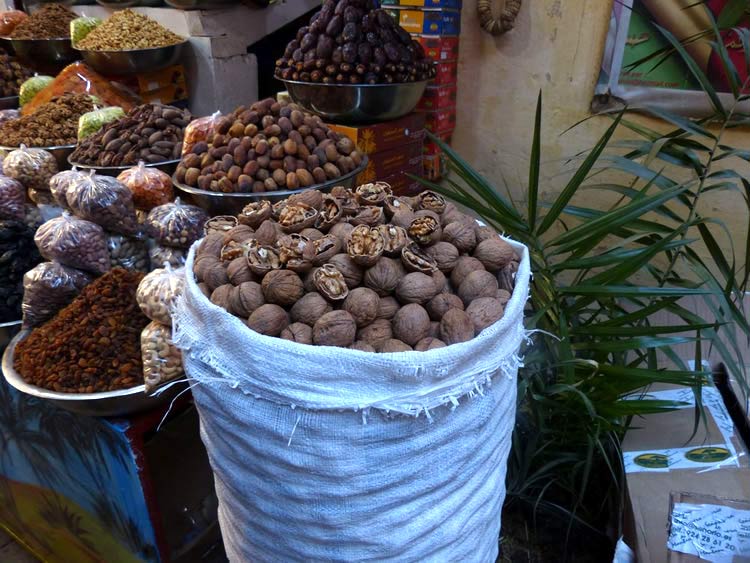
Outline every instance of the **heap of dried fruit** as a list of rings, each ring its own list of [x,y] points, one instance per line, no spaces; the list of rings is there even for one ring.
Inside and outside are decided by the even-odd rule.
[[[84,38],[76,43],[76,48],[83,50],[100,51],[121,51],[162,47],[180,43],[186,40],[148,17],[129,9],[125,9],[114,13],[102,23],[89,32]]]
[[[0,52],[0,97],[18,96],[21,85],[29,78],[33,75],[33,71],[20,64],[15,58],[1,51]]]
[[[288,44],[283,57],[276,62],[276,76],[281,79],[330,84],[367,84],[400,83],[427,80],[435,76],[435,69],[432,61],[427,58],[421,45],[410,36],[384,9],[374,9],[372,0],[326,0],[320,11],[311,18],[309,25],[301,27],[295,39]]]
[[[378,182],[359,186],[354,192],[338,186],[328,195],[315,190],[302,192],[275,204],[263,200],[246,206],[235,221],[220,220],[227,228],[209,230],[196,252],[193,271],[202,291],[215,304],[244,320],[255,332],[307,344],[338,346],[373,352],[424,351],[470,340],[502,317],[511,294],[520,259],[509,244],[433,192],[426,191],[413,198],[394,197],[388,184]]]
[[[62,4],[51,3],[42,6],[41,8],[15,26],[14,30],[11,34],[11,38],[16,39],[57,39],[70,37],[70,31],[69,26],[71,21],[77,17],[75,13],[70,10]]]

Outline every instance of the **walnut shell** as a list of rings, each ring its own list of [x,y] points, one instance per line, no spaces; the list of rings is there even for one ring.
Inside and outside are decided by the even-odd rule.
[[[412,303],[425,304],[435,296],[437,291],[432,277],[420,272],[412,272],[401,278],[395,290],[396,296],[401,303]]]
[[[268,273],[272,271],[278,270],[281,266],[280,258],[276,249],[270,246],[260,246],[249,251],[247,257],[249,268],[257,277],[263,277]]]
[[[496,272],[502,268],[512,260],[515,254],[512,248],[509,244],[498,237],[495,237],[478,243],[473,253],[474,257],[481,261],[486,269],[491,272]]]
[[[266,220],[256,229],[253,236],[261,246],[273,246],[276,242],[278,238],[279,232],[278,232],[274,222],[270,220]]]
[[[313,274],[313,281],[316,288],[322,296],[331,301],[339,301],[343,300],[348,296],[349,290],[343,275],[336,267],[330,264],[326,264],[315,270]]]
[[[458,222],[471,224],[472,228],[476,225],[476,221],[470,216],[462,212],[451,202],[447,202],[446,207],[440,217],[443,228],[453,222]]]
[[[254,276],[249,267],[246,257],[240,257],[231,261],[227,266],[226,270],[228,278],[231,284],[237,286],[245,282],[254,281]]]
[[[473,251],[477,244],[475,227],[473,225],[459,221],[455,221],[443,227],[442,240],[452,244],[462,253],[469,253]]]
[[[330,258],[339,253],[342,247],[341,240],[336,236],[332,234],[328,234],[321,237],[314,241],[313,240],[313,245],[315,253],[314,257],[312,261],[313,265],[319,266],[327,262]]]
[[[225,216],[215,216],[211,218],[204,223],[204,232],[206,236],[213,233],[220,233],[224,234],[238,225],[238,219],[234,216],[229,215]]]
[[[205,283],[198,283],[197,285],[199,289],[203,294],[205,297],[210,299],[211,293],[210,289],[208,287]]]
[[[385,182],[376,182],[359,185],[354,191],[356,200],[360,205],[367,206],[381,206],[384,204],[386,197],[392,195],[392,190],[390,185]]]
[[[354,228],[353,224],[346,222],[341,222],[332,226],[328,233],[337,237],[341,242],[343,248],[349,240],[349,237]]]
[[[410,242],[402,249],[401,260],[406,269],[410,271],[416,271],[429,274],[437,270],[437,264],[434,259],[430,256],[420,247],[415,242]]]
[[[374,347],[367,343],[363,341],[355,341],[348,349],[356,350],[364,352],[375,353],[376,351]]]
[[[195,255],[196,259],[205,256],[213,256],[218,258],[220,255],[221,249],[224,243],[224,233],[212,233],[207,235],[200,244]]]
[[[410,208],[408,209],[405,208],[394,213],[390,220],[391,224],[401,227],[408,230],[409,227],[415,218],[415,214]]]
[[[409,238],[405,229],[394,225],[387,224],[379,225],[377,228],[383,238],[384,246],[383,255],[386,256],[395,257],[400,256],[403,249],[409,242]]]
[[[440,322],[440,339],[449,345],[471,340],[474,336],[474,326],[472,320],[465,311],[457,309],[449,309]]]
[[[381,258],[370,268],[365,271],[363,279],[364,285],[373,290],[380,296],[385,296],[391,294],[396,288],[399,282],[404,277],[405,272],[401,262],[390,258]]]
[[[292,321],[296,323],[304,323],[311,326],[321,317],[333,310],[328,302],[318,293],[313,292],[302,296],[292,307],[289,313],[292,317]]]
[[[443,341],[433,337],[428,336],[424,338],[417,342],[414,348],[415,351],[427,351],[440,348],[446,347],[446,345]]]
[[[313,265],[312,261],[315,256],[315,246],[310,240],[300,234],[293,233],[280,237],[276,244],[280,263],[288,269],[298,273],[304,273],[310,270]]]
[[[230,297],[230,301],[231,309],[234,314],[243,318],[247,318],[258,308],[266,302],[260,284],[252,281],[248,281],[236,286]]]
[[[278,223],[285,233],[295,233],[312,226],[316,224],[318,217],[318,210],[305,203],[297,203],[293,204],[288,204],[281,209],[278,219]]]
[[[511,293],[506,290],[499,288],[501,289],[498,289],[495,296],[500,302],[503,307],[505,307],[507,303],[510,299],[511,297]]]
[[[484,241],[484,240],[497,238],[498,236],[497,232],[492,228],[485,225],[481,226],[476,222],[474,223],[477,243]]]
[[[454,288],[458,288],[465,277],[470,273],[474,271],[481,271],[485,270],[484,265],[476,258],[468,256],[461,256],[457,261],[455,266],[450,275],[450,281]]]
[[[440,334],[440,325],[439,321],[433,321],[430,323],[430,327],[428,333],[428,337],[439,338]]]
[[[355,263],[365,267],[372,266],[379,259],[383,252],[384,248],[384,241],[379,231],[363,224],[358,226],[350,233],[346,247],[347,253]]]
[[[460,284],[457,291],[458,295],[467,306],[473,301],[480,297],[495,297],[498,289],[498,283],[496,278],[489,272],[482,270],[470,272]]]
[[[202,281],[204,281],[211,291],[212,291],[222,285],[230,283],[227,275],[226,266],[220,262],[209,267],[206,271]]]
[[[504,312],[504,308],[499,299],[492,297],[480,297],[471,302],[466,309],[466,312],[472,320],[476,334],[477,334],[503,317]]]
[[[435,270],[431,275],[436,289],[436,293],[451,292],[449,282],[447,278],[443,272],[439,270]]]
[[[368,325],[359,329],[357,333],[357,340],[369,344],[379,351],[384,342],[392,338],[392,328],[391,321],[384,319],[377,319]]]
[[[505,290],[511,294],[515,286],[515,279],[519,266],[519,262],[512,260],[502,268],[500,270],[497,275],[498,278],[499,288]]]
[[[218,287],[211,293],[210,300],[213,304],[218,306],[232,313],[230,301],[230,296],[234,288],[231,284],[225,284]]]
[[[443,196],[433,191],[426,190],[420,193],[417,197],[417,206],[419,210],[428,210],[440,215],[445,211],[447,203]]]
[[[251,329],[258,333],[270,336],[277,336],[288,326],[289,322],[288,316],[285,310],[277,304],[264,304],[251,313],[246,324]]]
[[[412,351],[412,347],[398,339],[389,339],[383,343],[379,351],[382,353],[394,353]]]
[[[256,230],[262,223],[271,217],[272,213],[272,204],[267,200],[260,200],[262,201],[252,202],[244,207],[238,216],[238,220],[240,224],[249,226]]]
[[[293,323],[288,326],[280,333],[280,337],[283,339],[302,344],[313,344],[312,333],[312,328],[306,324],[302,323]]]
[[[325,235],[321,231],[315,228],[309,227],[302,230],[299,234],[305,237],[311,241],[315,241],[320,239]]]
[[[395,214],[400,211],[408,211],[413,213],[413,209],[409,202],[405,198],[391,195],[385,198],[383,207],[387,218],[392,219]]]
[[[253,238],[240,242],[233,240],[226,241],[221,250],[220,258],[222,262],[230,262],[238,258],[243,258],[247,256],[251,250],[256,248],[259,246],[257,240]]]
[[[303,296],[304,292],[304,287],[299,275],[292,271],[288,270],[273,270],[264,277],[261,284],[264,296],[267,302],[284,306],[290,306]]]
[[[389,296],[380,297],[377,314],[377,318],[392,319],[393,317],[400,307],[400,305],[395,297]]]
[[[323,201],[323,194],[318,190],[309,190],[295,194],[288,198],[288,204],[293,205],[300,203],[305,204],[317,210],[321,209]]]
[[[356,334],[356,324],[354,319],[348,311],[336,310],[325,314],[315,323],[312,330],[313,334],[313,341],[316,345],[331,346],[339,346],[344,347],[349,346],[354,342]]]
[[[450,272],[455,266],[459,257],[459,251],[454,245],[448,242],[440,241],[425,249],[425,253],[431,257],[435,262],[439,270],[443,272]]]
[[[339,200],[331,195],[327,194],[323,196],[318,219],[315,227],[324,232],[339,223],[343,212],[342,206]]]
[[[223,234],[223,243],[225,245],[232,241],[241,243],[251,238],[255,238],[255,231],[250,227],[246,225],[238,225]]]
[[[425,214],[420,216],[418,212],[415,217],[407,229],[409,236],[422,246],[428,246],[440,240],[442,233],[442,228],[439,220],[436,216]]]
[[[464,304],[460,297],[456,295],[445,293],[440,293],[434,297],[427,303],[426,308],[432,321],[440,321],[444,315],[449,309],[456,308],[464,311]]]
[[[335,266],[341,273],[344,277],[347,286],[351,289],[361,285],[363,278],[363,271],[348,254],[342,253],[335,255],[328,260],[328,264]]]
[[[354,319],[358,327],[362,327],[367,325],[374,321],[377,315],[380,298],[372,289],[360,287],[350,291],[343,304],[342,309],[349,312]]]
[[[428,313],[421,305],[415,303],[411,303],[398,310],[392,321],[393,336],[411,346],[415,345],[420,340],[426,337],[430,326],[430,319]]]

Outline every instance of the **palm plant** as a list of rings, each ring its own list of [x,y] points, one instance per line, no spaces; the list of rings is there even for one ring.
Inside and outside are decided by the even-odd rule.
[[[749,97],[724,49],[717,28],[715,45],[732,82],[735,104],[725,108],[713,88],[676,39],[664,30],[665,36],[680,54],[714,106],[716,125],[707,126],[664,111],[651,112],[676,127],[665,135],[631,120],[627,111],[611,116],[612,123],[592,149],[571,159],[572,171],[570,180],[552,202],[540,201],[540,183],[542,98],[540,93],[533,133],[526,200],[522,205],[503,195],[447,145],[432,137],[443,151],[451,175],[439,184],[420,179],[423,184],[477,213],[485,222],[528,247],[533,275],[526,328],[537,331],[518,378],[518,415],[508,473],[508,503],[523,502],[603,533],[607,523],[618,523],[623,497],[623,471],[620,444],[634,417],[675,409],[679,404],[648,399],[643,390],[658,382],[694,388],[698,415],[701,411],[700,388],[708,382],[708,373],[689,368],[672,346],[689,343],[697,370],[710,349],[734,370],[734,376],[746,386],[737,331],[746,338],[750,331],[740,305],[748,283],[748,269],[736,261],[732,237],[721,218],[704,216],[700,202],[711,192],[739,189],[750,209],[750,182],[731,166],[731,159],[750,160],[750,152],[729,147],[721,141],[727,129],[747,121],[735,115],[735,105]],[[615,201],[607,210],[588,206],[581,196],[589,190],[609,191]],[[701,319],[685,300],[704,300],[713,317]],[[623,141],[611,140],[617,129],[628,128],[636,137]],[[741,255],[747,265],[750,254],[750,236],[745,242]],[[675,320],[655,325],[654,315]],[[707,259],[695,250],[702,245]],[[745,58],[750,68],[750,50]]]

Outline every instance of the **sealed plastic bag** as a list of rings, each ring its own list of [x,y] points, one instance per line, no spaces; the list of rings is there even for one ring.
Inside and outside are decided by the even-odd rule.
[[[41,205],[56,205],[56,204],[50,192],[45,190],[39,190],[31,188],[27,190],[28,197],[34,204]]]
[[[17,180],[26,188],[45,191],[49,191],[49,179],[58,172],[57,163],[53,155],[46,151],[38,148],[28,148],[23,145],[18,149],[10,152],[3,161],[3,170],[5,175]]]
[[[148,393],[165,383],[180,378],[184,373],[182,365],[182,352],[172,344],[172,328],[157,322],[152,322],[143,329],[141,336],[141,347],[145,389]]]
[[[136,293],[136,299],[143,313],[152,320],[167,325],[172,326],[172,312],[178,299],[182,293],[184,287],[185,277],[184,268],[173,269],[168,265],[164,268],[158,268],[148,274],[141,280]]]
[[[16,180],[5,176],[0,176],[0,220],[16,220],[23,221],[25,217],[25,191],[23,185]]]
[[[67,190],[73,183],[81,180],[87,173],[80,171],[74,166],[72,169],[59,172],[52,177],[49,182],[49,188],[53,198],[58,205],[64,209],[68,209],[67,196]]]
[[[73,19],[70,23],[70,36],[73,45],[85,38],[89,32],[102,23],[102,19],[95,17],[87,17],[84,16]]]
[[[18,10],[9,10],[0,12],[0,37],[9,37],[12,33],[17,25],[28,17],[25,12]]]
[[[110,231],[126,235],[134,235],[138,230],[138,224],[135,214],[132,195],[129,189],[115,178],[96,174],[92,171],[75,180],[70,184],[66,192],[67,203],[71,210],[78,216],[98,224]]]
[[[150,265],[151,269],[156,269],[167,263],[173,268],[183,267],[187,259],[188,249],[156,245],[149,250]]]
[[[169,175],[155,167],[146,167],[144,162],[140,161],[137,166],[127,169],[116,178],[127,186],[133,194],[133,201],[136,209],[149,211],[155,207],[172,201],[174,194],[172,181]]]
[[[203,141],[207,142],[210,135],[216,123],[221,116],[221,112],[217,111],[213,114],[205,117],[195,119],[188,124],[185,130],[181,157],[191,153],[194,146],[199,142]]]
[[[79,119],[77,137],[79,141],[83,140],[90,135],[96,132],[108,123],[124,117],[125,113],[121,107],[106,107],[83,114]]]
[[[29,328],[39,326],[56,315],[58,311],[67,306],[92,279],[87,273],[54,262],[44,262],[26,273],[23,279],[24,292],[22,305],[23,319],[23,328]]]
[[[121,235],[113,234],[108,236],[107,242],[110,259],[110,264],[111,268],[121,267],[133,271],[141,271],[146,272],[150,271],[150,263],[148,247],[146,240],[133,237],[128,237]]]
[[[28,79],[20,86],[19,93],[19,103],[21,107],[29,103],[37,94],[48,86],[53,82],[54,78],[46,75],[37,75]]]
[[[0,110],[0,125],[8,121],[14,120],[20,118],[20,114],[19,110],[15,109],[8,109],[6,110]]]
[[[110,263],[106,237],[104,230],[98,224],[63,213],[60,217],[48,221],[39,227],[34,238],[41,255],[48,260],[56,261],[65,265],[97,274],[102,274],[109,270]]]
[[[146,228],[149,236],[153,238],[161,245],[183,248],[188,248],[197,240],[203,237],[203,226],[208,218],[206,214],[201,208],[191,205],[183,204],[178,197],[174,202],[155,207],[150,211],[146,221]]]

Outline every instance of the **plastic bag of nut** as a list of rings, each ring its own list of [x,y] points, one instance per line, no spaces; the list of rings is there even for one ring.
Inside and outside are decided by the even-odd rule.
[[[167,263],[173,268],[178,268],[184,266],[189,249],[184,249],[180,248],[155,245],[149,249],[150,266],[151,270],[161,267]]]
[[[156,240],[159,245],[170,246],[180,248],[189,248],[194,242],[202,237],[204,224],[208,218],[205,212],[201,208],[191,205],[183,204],[178,197],[174,202],[155,207],[150,211],[145,224],[148,235]]]
[[[143,329],[141,336],[141,346],[145,391],[149,393],[167,382],[175,380],[184,375],[182,364],[182,352],[172,344],[172,328],[157,322],[152,322]]]
[[[124,171],[116,178],[131,190],[133,197],[133,202],[136,209],[149,211],[155,207],[170,202],[174,197],[172,181],[169,175],[159,169],[151,167],[146,167],[144,161],[139,161],[137,166]]]
[[[25,191],[23,185],[19,182],[11,178],[4,176],[0,176],[0,220],[18,220],[23,221],[25,216]]]
[[[56,262],[44,262],[26,273],[23,279],[24,294],[22,303],[23,323],[23,328],[31,328],[42,324],[53,317],[63,308],[69,304],[82,289],[92,281],[91,276],[79,270],[65,266]]]
[[[111,268],[121,267],[127,270],[132,270],[146,272],[150,271],[150,262],[148,244],[146,240],[117,234],[109,234],[107,241]]]
[[[182,293],[185,279],[184,268],[173,269],[167,263],[164,268],[159,268],[146,275],[140,283],[136,293],[137,302],[145,315],[152,320],[167,325],[171,326],[172,322],[171,315],[175,305]]]
[[[124,184],[113,177],[98,175],[92,171],[72,181],[66,192],[66,197],[68,205],[75,214],[80,217],[96,223],[111,231],[126,235],[134,235],[138,230],[138,223],[136,219],[132,193]]]
[[[191,152],[194,146],[199,142],[203,141],[207,142],[210,135],[213,131],[215,124],[221,116],[221,112],[217,111],[211,115],[195,119],[189,123],[185,130],[181,157],[183,157]]]
[[[41,254],[46,259],[59,262],[67,266],[80,269],[97,274],[102,274],[110,269],[110,260],[107,245],[106,235],[103,229],[95,223],[78,218],[64,212],[60,217],[49,220],[39,227],[35,235],[34,239]]]
[[[0,125],[8,121],[18,119],[21,117],[20,111],[15,109],[10,109],[6,110],[0,110]]]
[[[64,209],[68,209],[67,194],[70,187],[87,176],[87,173],[80,171],[74,166],[72,169],[59,172],[52,177],[49,182],[49,189],[55,202]]]
[[[49,179],[59,171],[56,160],[49,152],[36,148],[29,148],[23,145],[19,149],[11,151],[3,161],[3,170],[5,175],[17,180],[27,188],[45,191],[49,189]]]

